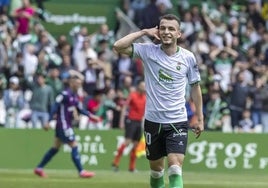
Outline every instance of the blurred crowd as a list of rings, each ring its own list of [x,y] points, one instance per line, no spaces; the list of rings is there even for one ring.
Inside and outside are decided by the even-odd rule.
[[[137,84],[143,77],[143,69],[141,60],[115,53],[112,49],[112,45],[116,38],[116,33],[122,25],[119,20],[115,28],[109,28],[108,24],[103,24],[93,33],[89,33],[86,26],[76,26],[66,35],[57,36],[55,43],[49,32],[39,23],[40,17],[28,0],[23,0],[15,5],[7,0],[0,4],[0,110],[0,124],[5,127],[12,128],[42,128],[42,116],[39,112],[48,112],[56,97],[66,85],[69,71],[74,69],[80,71],[84,76],[83,87],[79,93],[80,99],[86,109],[101,117],[102,121],[96,122],[85,117],[77,117],[74,125],[82,129],[101,129],[120,128],[119,123],[122,108],[130,92],[135,90]],[[122,11],[141,29],[155,27],[160,16],[168,12],[176,13],[181,19],[182,38],[177,42],[181,46],[190,50],[195,54],[199,67],[202,79],[201,83],[204,103],[205,126],[207,130],[229,132],[268,132],[268,2],[257,0],[248,0],[241,4],[234,0],[216,1],[204,1],[198,4],[192,4],[186,0],[179,0],[177,4],[169,0],[123,0],[121,6]],[[189,119],[191,124],[195,123],[194,107],[190,97],[186,96]]]

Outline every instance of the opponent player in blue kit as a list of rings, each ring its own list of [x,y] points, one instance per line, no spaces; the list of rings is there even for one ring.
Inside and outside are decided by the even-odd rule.
[[[64,90],[56,97],[56,101],[54,105],[51,110],[50,116],[50,120],[56,119],[56,123],[54,144],[46,153],[41,161],[34,170],[35,174],[41,177],[47,177],[43,169],[44,167],[57,153],[62,144],[68,144],[71,148],[71,154],[72,160],[79,173],[79,176],[83,178],[89,178],[94,176],[96,173],[84,170],[81,164],[80,159],[80,155],[78,149],[77,143],[75,139],[75,134],[72,126],[73,114],[75,109],[77,112],[97,120],[100,119],[96,116],[83,109],[83,105],[81,103],[78,98],[77,91],[81,86],[84,78],[82,74],[78,72],[74,71],[70,71],[69,74],[68,87]],[[44,127],[49,128],[49,124]]]

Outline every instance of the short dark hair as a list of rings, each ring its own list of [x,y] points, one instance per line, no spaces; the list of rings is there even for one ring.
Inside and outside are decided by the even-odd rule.
[[[159,24],[160,26],[160,22],[162,19],[171,20],[176,20],[178,22],[179,26],[181,25],[181,21],[180,21],[179,17],[175,16],[177,15],[171,14],[166,14],[162,16],[159,18]]]

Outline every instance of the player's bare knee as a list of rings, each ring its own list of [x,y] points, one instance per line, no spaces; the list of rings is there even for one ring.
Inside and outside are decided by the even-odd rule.
[[[152,161],[150,161],[150,166],[151,170],[158,171],[160,171],[164,169],[164,163],[163,158],[160,159]]]

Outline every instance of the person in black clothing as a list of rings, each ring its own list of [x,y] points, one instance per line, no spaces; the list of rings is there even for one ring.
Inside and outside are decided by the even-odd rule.
[[[248,103],[250,88],[244,81],[244,73],[245,72],[241,71],[237,74],[236,79],[236,80],[231,87],[230,101],[229,108],[230,108],[231,120],[232,128],[234,129],[238,127],[239,123],[239,122],[242,118],[242,114],[243,112],[246,108]]]

